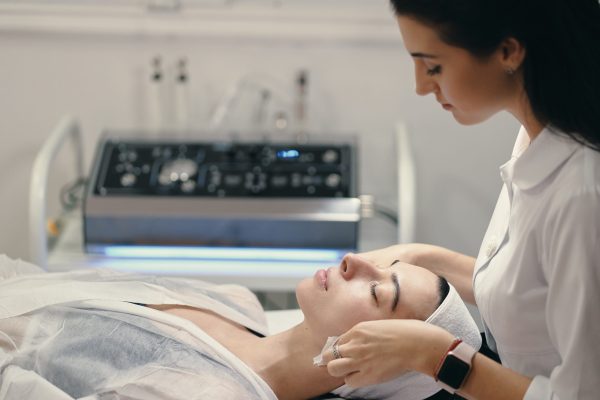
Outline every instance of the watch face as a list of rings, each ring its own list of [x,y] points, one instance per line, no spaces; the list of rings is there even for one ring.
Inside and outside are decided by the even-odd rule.
[[[470,368],[467,363],[450,354],[446,357],[444,362],[442,366],[439,371],[437,378],[444,383],[452,388],[457,389],[461,386],[468,373]]]

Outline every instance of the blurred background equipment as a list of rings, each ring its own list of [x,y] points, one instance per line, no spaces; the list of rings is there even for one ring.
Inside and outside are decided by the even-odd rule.
[[[360,201],[357,197],[355,147],[351,141],[343,141],[338,137],[327,143],[321,135],[318,143],[301,144],[277,141],[234,141],[221,139],[216,141],[176,141],[164,139],[128,139],[110,132],[99,144],[84,205],[84,234],[86,252],[114,255],[116,245],[119,255],[140,254],[140,246],[144,246],[144,253],[154,255],[156,246],[196,246],[195,254],[202,256],[197,247],[304,249],[324,249],[344,252],[357,250],[358,244],[358,226],[360,219]],[[175,258],[188,253],[176,248],[170,255]]]

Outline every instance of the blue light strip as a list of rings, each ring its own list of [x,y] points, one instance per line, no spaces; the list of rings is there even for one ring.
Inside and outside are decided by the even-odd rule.
[[[217,247],[194,247],[172,246],[107,246],[103,248],[103,252],[107,257],[126,258],[176,259],[199,259],[222,260],[255,260],[278,261],[305,261],[338,262],[348,250],[306,249],[253,248]]]

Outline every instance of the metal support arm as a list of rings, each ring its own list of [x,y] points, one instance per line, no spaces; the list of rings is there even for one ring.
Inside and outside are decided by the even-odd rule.
[[[29,214],[30,257],[32,262],[43,268],[47,268],[47,260],[48,252],[47,245],[46,214],[47,206],[46,201],[48,180],[51,166],[57,154],[67,140],[72,138],[76,160],[76,171],[79,178],[83,178],[84,174],[82,137],[79,124],[74,117],[67,115],[62,118],[46,141],[35,159],[32,171],[30,183]]]

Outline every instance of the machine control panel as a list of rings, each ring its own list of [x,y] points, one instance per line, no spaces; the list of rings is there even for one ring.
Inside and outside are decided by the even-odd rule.
[[[94,194],[100,196],[124,195],[131,196],[189,196],[224,197],[355,197],[354,147],[349,144],[296,144],[253,142],[168,142],[162,141],[107,139],[99,148],[95,163],[95,175],[92,182]]]

